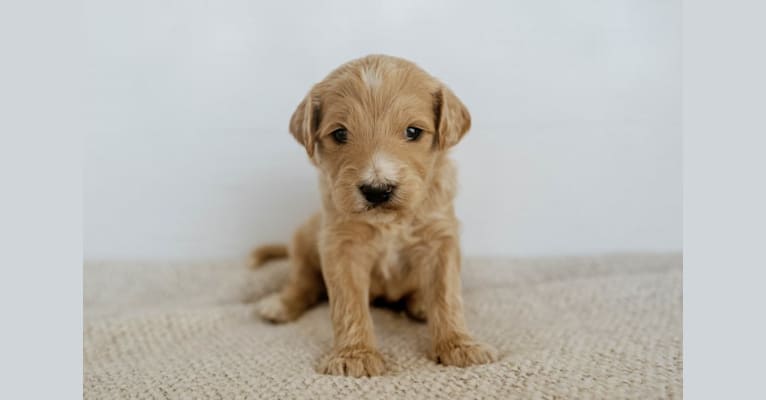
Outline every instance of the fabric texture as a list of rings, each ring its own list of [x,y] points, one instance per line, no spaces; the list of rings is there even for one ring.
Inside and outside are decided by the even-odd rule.
[[[387,376],[360,379],[320,375],[315,370],[319,358],[332,347],[332,332],[327,304],[321,304],[290,324],[272,325],[254,317],[252,302],[278,289],[287,276],[287,263],[275,262],[253,272],[240,262],[155,264],[143,263],[87,263],[84,268],[84,399],[392,399],[558,399],[661,399],[682,397],[682,257],[677,254],[624,254],[599,256],[525,259],[467,259],[463,266],[463,290],[467,322],[475,336],[499,349],[498,362],[463,369],[438,365],[426,357],[430,342],[426,326],[388,309],[373,308],[372,314],[379,348],[386,360]]]

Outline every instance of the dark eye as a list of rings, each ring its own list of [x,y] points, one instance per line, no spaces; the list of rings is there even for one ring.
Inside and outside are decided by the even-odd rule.
[[[343,144],[347,142],[348,137],[348,133],[345,129],[341,128],[332,132],[332,136],[336,143],[341,144]]]
[[[416,141],[420,136],[422,132],[422,129],[415,127],[408,127],[406,130],[405,135],[407,140],[410,141]]]

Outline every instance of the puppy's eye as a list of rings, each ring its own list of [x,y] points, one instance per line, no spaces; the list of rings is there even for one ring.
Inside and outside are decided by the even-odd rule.
[[[415,127],[408,127],[405,132],[405,136],[408,141],[416,141],[420,136],[422,132],[422,129]]]
[[[343,144],[347,142],[348,138],[348,133],[345,129],[341,128],[336,130],[331,133],[331,134],[336,143],[341,144]]]

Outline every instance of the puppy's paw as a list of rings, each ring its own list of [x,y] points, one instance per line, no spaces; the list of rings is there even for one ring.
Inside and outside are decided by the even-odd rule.
[[[491,363],[496,360],[496,351],[491,347],[485,344],[469,339],[462,338],[460,339],[447,340],[437,344],[434,349],[434,356],[436,361],[449,366],[466,367],[474,365]]]
[[[383,358],[379,352],[372,348],[366,347],[351,347],[337,350],[334,350],[324,358],[320,364],[319,371],[324,374],[333,375],[357,377],[382,375],[385,371],[385,366]]]
[[[427,313],[426,308],[424,302],[421,297],[416,295],[412,295],[407,299],[406,304],[406,314],[411,318],[417,321],[423,322],[427,320]]]
[[[282,300],[279,293],[275,293],[259,301],[256,305],[256,313],[262,318],[273,323],[281,323],[288,322],[295,319],[297,317],[296,313],[290,311],[287,305]]]

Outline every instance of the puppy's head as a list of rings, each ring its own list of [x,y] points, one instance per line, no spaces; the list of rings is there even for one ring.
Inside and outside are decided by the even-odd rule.
[[[460,100],[444,85],[411,62],[394,57],[375,55],[355,60],[341,66],[313,87],[297,108],[290,121],[290,132],[305,148],[312,161],[320,170],[326,182],[326,192],[337,210],[350,213],[387,212],[415,207],[424,197],[436,162],[441,153],[457,143],[470,128],[470,114]]]

